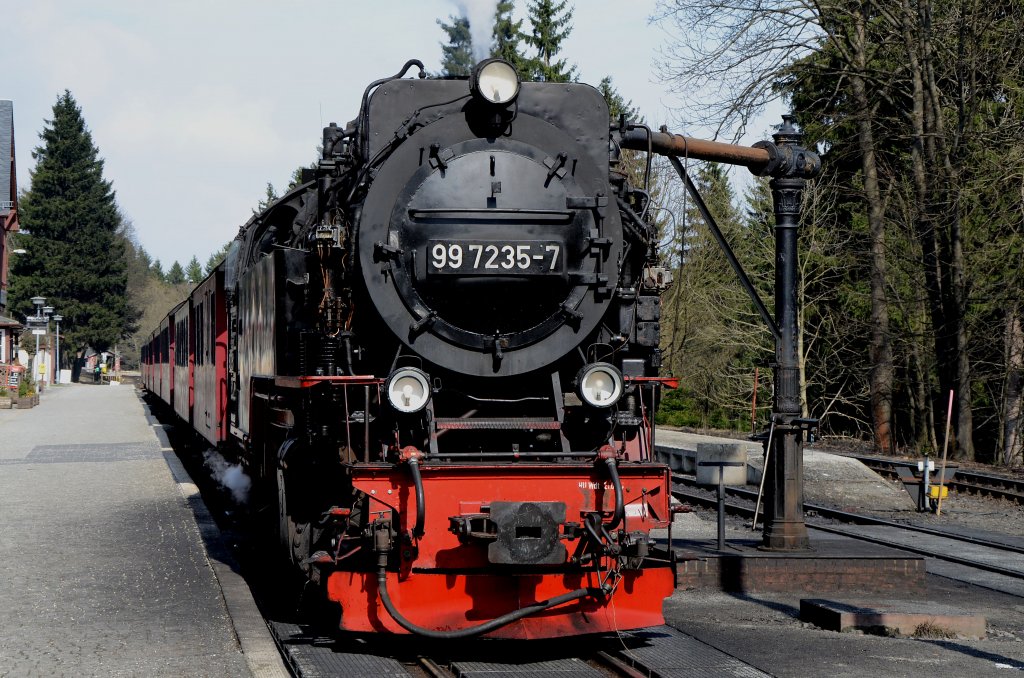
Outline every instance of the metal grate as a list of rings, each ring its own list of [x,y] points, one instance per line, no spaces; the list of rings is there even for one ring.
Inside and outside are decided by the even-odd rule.
[[[707,644],[667,626],[660,626],[620,634],[628,649],[619,649],[615,654],[622,660],[647,670],[653,678],[693,678],[697,676],[726,676],[738,678],[770,678],[770,674],[765,673],[750,665]]]
[[[278,644],[295,675],[301,678],[322,678],[342,676],[349,678],[403,678],[411,675],[402,663],[393,658],[376,656],[368,653],[341,651],[349,648],[333,638],[319,636],[305,632],[299,625],[270,621],[269,625],[275,636]]]
[[[470,661],[452,663],[452,669],[458,678],[498,678],[522,676],[528,677],[557,676],[575,677],[600,676],[606,675],[576,658],[532,662],[527,661],[499,663]]]
[[[494,429],[555,430],[562,426],[559,421],[548,419],[514,418],[476,419],[458,419],[441,418],[435,420],[436,428],[440,430],[453,429]]]

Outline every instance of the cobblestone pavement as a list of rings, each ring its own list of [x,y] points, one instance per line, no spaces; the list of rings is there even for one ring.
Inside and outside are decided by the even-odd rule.
[[[42,396],[41,405],[29,410],[0,410],[0,676],[241,676],[250,674],[191,511],[173,479],[162,449],[133,387],[74,385],[55,387]]]

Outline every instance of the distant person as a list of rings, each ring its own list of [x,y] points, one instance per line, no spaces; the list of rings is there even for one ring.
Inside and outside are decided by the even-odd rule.
[[[94,383],[98,383],[100,381],[101,369],[100,365],[97,363],[93,370],[94,376]]]

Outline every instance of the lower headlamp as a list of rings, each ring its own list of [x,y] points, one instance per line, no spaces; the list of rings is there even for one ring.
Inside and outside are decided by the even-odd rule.
[[[623,392],[623,378],[620,371],[610,363],[598,362],[586,365],[578,374],[576,379],[578,394],[583,401],[593,407],[604,408],[613,406],[619,399]]]
[[[429,377],[426,373],[419,369],[412,367],[404,367],[396,370],[390,375],[386,383],[385,390],[388,401],[394,409],[402,413],[413,413],[418,412],[424,408],[430,400],[431,392]]]

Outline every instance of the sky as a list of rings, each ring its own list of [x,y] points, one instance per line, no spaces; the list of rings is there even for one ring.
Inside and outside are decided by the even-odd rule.
[[[370,81],[396,73],[407,59],[420,58],[430,72],[439,71],[443,31],[436,23],[476,0],[376,0],[372,2],[313,0],[174,0],[156,3],[133,0],[0,0],[7,30],[0,44],[0,98],[13,100],[19,189],[30,188],[31,152],[59,94],[69,89],[81,108],[124,214],[132,221],[139,242],[167,270],[174,260],[184,265],[194,255],[202,262],[235,236],[265,192],[267,181],[283,192],[294,169],[314,161],[323,126],[333,121],[342,125],[356,116],[362,91]],[[656,0],[576,0],[572,31],[561,55],[578,68],[580,81],[596,85],[607,74],[623,97],[632,101],[653,128],[665,122],[675,132],[673,111],[679,102],[658,76],[659,52],[671,37],[663,26],[649,22]],[[767,121],[749,141],[769,135]],[[517,13],[524,13],[527,0],[516,0]],[[696,137],[707,131],[690,129],[684,132]]]

